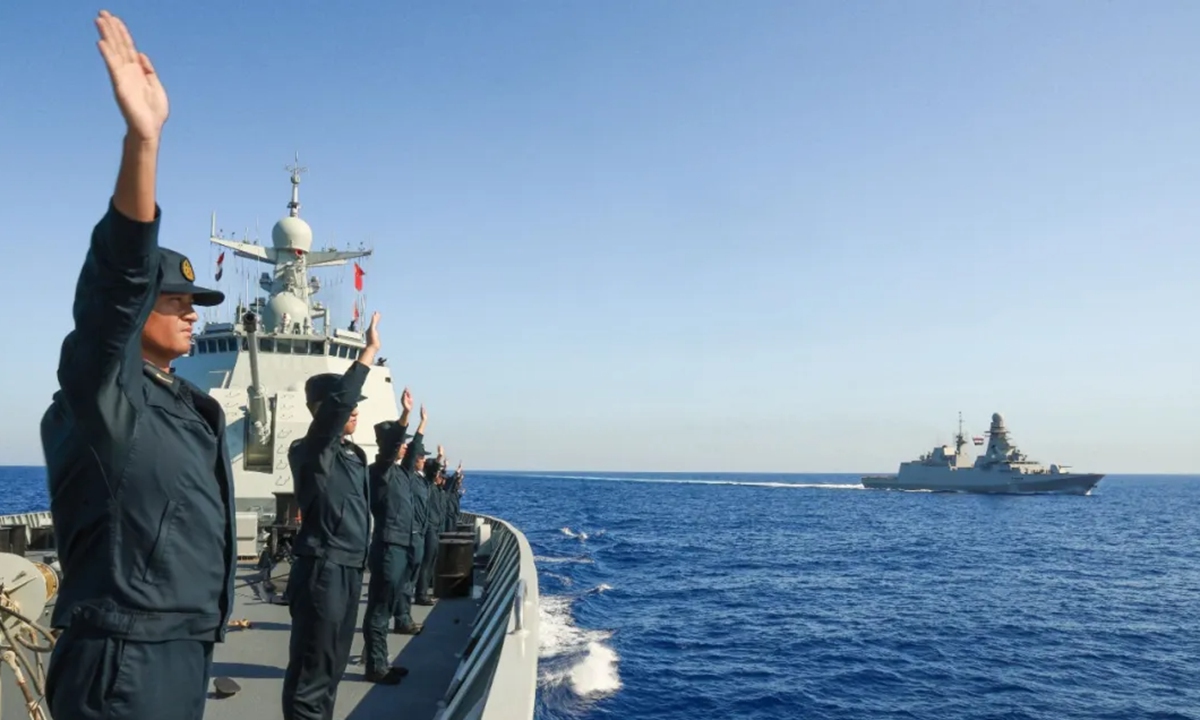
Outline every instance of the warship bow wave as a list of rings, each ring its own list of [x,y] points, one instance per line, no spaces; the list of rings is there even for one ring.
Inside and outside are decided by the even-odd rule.
[[[1105,475],[1090,473],[1073,473],[1068,466],[1055,464],[1045,466],[1026,457],[1011,440],[1002,415],[996,412],[992,416],[985,453],[973,460],[963,451],[967,441],[962,430],[961,413],[954,447],[946,445],[937,447],[913,461],[902,462],[896,475],[865,476],[860,480],[865,488],[883,489],[1010,494],[1060,494],[1087,495]],[[975,438],[977,445],[984,439]]]
[[[363,332],[334,327],[329,307],[314,299],[321,285],[309,270],[343,265],[372,251],[313,250],[313,229],[299,217],[299,183],[305,168],[289,166],[292,189],[287,215],[273,227],[271,247],[219,238],[214,217],[209,241],[238,257],[269,266],[257,283],[268,296],[236,303],[235,322],[208,322],[194,338],[193,352],[177,361],[173,371],[202,388],[224,406],[236,490],[239,574],[232,630],[214,652],[213,687],[204,717],[208,720],[279,716],[283,673],[288,660],[289,612],[277,599],[289,571],[287,544],[297,527],[287,448],[306,432],[310,417],[304,403],[304,383],[312,374],[344,372],[366,346]],[[437,605],[412,607],[414,620],[425,624],[420,636],[390,635],[389,650],[411,673],[397,686],[375,685],[362,678],[362,633],[356,633],[350,666],[340,685],[334,717],[421,720],[530,720],[534,715],[539,644],[538,581],[531,547],[520,531],[502,519],[464,512],[457,532],[444,535],[436,572]],[[42,698],[50,635],[46,628],[61,573],[55,557],[51,515],[48,511],[0,517],[0,718],[50,718]],[[400,416],[390,368],[378,360],[368,377],[359,409],[360,444],[370,457],[375,447],[373,425]]]

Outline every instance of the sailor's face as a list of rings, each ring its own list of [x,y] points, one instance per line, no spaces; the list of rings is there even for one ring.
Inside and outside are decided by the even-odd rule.
[[[344,435],[352,435],[356,430],[358,419],[358,411],[357,407],[351,412],[349,419],[344,427]]]
[[[143,328],[142,337],[143,352],[151,359],[161,359],[169,361],[186,354],[190,351],[194,325],[198,319],[191,294],[173,294],[163,293],[158,298]]]

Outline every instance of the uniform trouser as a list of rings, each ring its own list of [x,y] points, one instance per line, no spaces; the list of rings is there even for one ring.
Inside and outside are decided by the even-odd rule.
[[[72,625],[59,637],[50,658],[46,681],[46,699],[51,716],[57,720],[202,720],[207,695],[214,643],[195,640],[172,640],[160,642],[146,642],[114,638],[108,633],[88,626]]]
[[[433,596],[433,578],[439,544],[439,525],[427,528],[425,535],[425,552],[422,561],[416,587],[416,593],[417,597],[429,598]]]
[[[397,627],[403,626],[412,622],[411,613],[411,607],[415,592],[421,567],[423,563],[425,551],[425,534],[420,534],[413,537],[412,554],[410,558],[411,562],[408,568],[402,592],[398,598],[393,613],[394,620]]]
[[[284,676],[282,698],[284,720],[328,720],[332,717],[338,686],[347,665],[358,615],[362,581],[362,569],[344,566],[315,557],[297,557],[292,569],[288,587],[292,622],[288,665]]]
[[[399,618],[402,607],[405,618],[411,615],[405,600],[404,586],[408,578],[413,551],[411,546],[406,547],[383,542],[372,543],[368,560],[368,564],[371,574],[368,585],[368,601],[363,623],[364,648],[363,657],[367,674],[385,671],[389,666],[387,640],[389,619],[394,614]]]

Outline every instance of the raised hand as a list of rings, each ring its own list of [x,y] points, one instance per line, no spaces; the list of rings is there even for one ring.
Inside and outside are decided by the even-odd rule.
[[[422,422],[426,421],[427,417],[425,406],[422,404],[420,407],[420,419]]]
[[[372,315],[371,320],[366,332],[366,340],[367,346],[377,350],[382,347],[378,331],[378,326],[381,316],[380,312],[376,311]]]
[[[404,411],[407,412],[411,411],[413,404],[413,398],[407,386],[403,391],[402,396],[402,406]]]
[[[157,142],[169,114],[169,105],[167,95],[148,57],[137,51],[130,33],[120,19],[106,11],[101,11],[95,22],[100,35],[97,45],[105,61],[117,103],[127,125],[129,135],[134,139],[145,142]]]

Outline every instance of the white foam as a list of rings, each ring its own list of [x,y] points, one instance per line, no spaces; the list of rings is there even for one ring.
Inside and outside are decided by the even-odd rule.
[[[579,699],[592,700],[617,692],[622,685],[619,675],[619,655],[607,642],[613,634],[609,631],[582,629],[575,624],[572,609],[575,598],[564,596],[542,596],[540,600],[540,685],[546,689],[565,685]]]
[[[583,564],[594,564],[594,560],[587,557],[562,557],[540,556],[534,556],[535,563],[556,564],[564,563]]]
[[[586,541],[589,537],[587,533],[581,531],[577,532],[568,527],[564,527],[559,530],[562,534],[568,537],[578,538],[582,541]]]
[[[792,483],[786,482],[688,479],[674,478],[636,478],[582,475],[544,475],[529,475],[529,477],[554,479],[573,479],[625,483],[666,484],[757,487],[770,488],[862,490],[867,489],[860,483]],[[564,534],[575,537],[569,528],[562,528]]]

